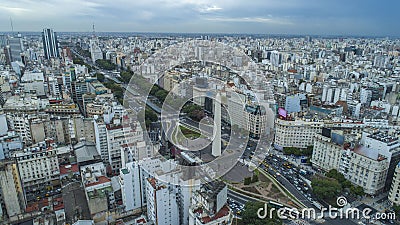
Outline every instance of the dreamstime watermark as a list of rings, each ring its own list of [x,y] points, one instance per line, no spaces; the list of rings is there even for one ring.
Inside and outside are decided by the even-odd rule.
[[[379,219],[388,220],[395,220],[396,216],[394,212],[385,213],[377,212],[375,214],[373,209],[367,207],[362,209],[351,207],[345,207],[348,205],[346,197],[341,196],[337,198],[337,204],[339,208],[333,207],[330,204],[328,208],[322,207],[318,210],[314,208],[304,208],[301,210],[294,208],[285,207],[279,208],[268,206],[268,203],[265,203],[264,208],[259,208],[257,212],[257,216],[261,219],[269,218],[272,219],[276,215],[280,219],[286,220],[287,219],[301,219],[305,220],[332,219],[353,219],[357,220],[364,219],[370,220],[372,219],[381,220]]]

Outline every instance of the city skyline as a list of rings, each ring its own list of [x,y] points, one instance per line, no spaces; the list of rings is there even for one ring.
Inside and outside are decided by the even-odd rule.
[[[188,0],[172,1],[168,0],[158,1],[153,0],[144,2],[126,2],[122,0],[115,1],[111,4],[105,1],[91,1],[82,3],[78,1],[7,1],[0,4],[0,20],[4,22],[0,23],[0,31],[40,31],[45,27],[50,27],[59,32],[91,32],[94,22],[97,32],[130,32],[195,33],[231,33],[270,34],[331,35],[399,36],[400,32],[395,29],[399,16],[395,11],[399,3],[383,4],[377,1],[340,1],[320,3],[316,1],[254,1],[250,2],[238,1],[233,2],[225,1],[212,1],[206,0],[196,1]]]

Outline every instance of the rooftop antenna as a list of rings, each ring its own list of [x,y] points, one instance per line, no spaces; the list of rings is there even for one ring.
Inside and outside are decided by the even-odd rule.
[[[12,33],[14,33],[13,22],[12,23],[12,18],[10,16],[10,21]]]
[[[96,37],[95,32],[95,25],[93,21],[92,28],[93,34],[93,38],[95,38]]]

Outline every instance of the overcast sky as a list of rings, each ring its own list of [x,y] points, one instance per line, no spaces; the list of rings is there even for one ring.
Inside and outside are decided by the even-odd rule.
[[[45,27],[49,27],[57,31],[73,31],[84,32],[92,30],[92,23],[95,23],[96,31],[155,32],[241,33],[280,34],[314,34],[400,36],[400,12],[400,0],[383,0],[377,1],[365,0],[210,0],[61,0],[0,0],[0,31],[11,31],[10,18],[12,18],[15,31],[40,31]]]

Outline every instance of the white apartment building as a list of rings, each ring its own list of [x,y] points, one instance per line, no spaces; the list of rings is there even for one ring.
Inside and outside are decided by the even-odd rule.
[[[16,132],[21,135],[21,136],[23,143],[28,145],[32,143],[32,137],[30,127],[29,116],[24,114],[18,115],[14,114],[11,116],[12,115],[7,115],[8,121],[10,121],[11,128]]]
[[[107,142],[108,156],[109,160],[113,173],[117,173],[122,166],[122,157],[121,159],[122,146],[129,140],[125,138],[123,126],[121,125],[115,125],[109,124],[106,126],[107,134]]]
[[[183,180],[184,172],[177,168],[173,160],[162,161],[157,158],[148,158],[143,160],[127,163],[125,168],[121,169],[118,179],[121,189],[122,198],[125,211],[136,210],[140,209],[142,207],[148,207],[149,218],[154,221],[159,221],[154,219],[157,214],[163,217],[166,217],[156,210],[165,209],[165,201],[176,201],[177,207],[177,211],[170,215],[177,218],[169,219],[172,221],[179,220],[176,224],[189,225],[189,209],[192,203],[192,197],[194,192],[200,188],[200,181],[192,179],[187,180]],[[168,185],[165,183],[159,183],[162,181],[168,181],[181,185]],[[173,199],[169,199],[164,196],[164,200],[159,195],[174,195]],[[153,183],[158,187],[165,187],[165,190],[159,190],[152,187]],[[161,224],[165,223],[170,224],[167,220],[159,220]],[[156,182],[148,182],[148,179],[154,179]],[[154,199],[155,195],[158,199]],[[168,213],[168,218],[171,213]]]
[[[385,190],[389,190],[390,188],[395,171],[397,165],[400,160],[400,143],[398,138],[393,136],[386,132],[378,131],[372,132],[368,130],[364,130],[361,141],[362,144],[368,148],[377,149],[379,153],[384,156],[388,159],[389,165],[388,172],[385,185]]]
[[[109,162],[108,146],[107,139],[107,132],[106,125],[103,121],[99,120],[94,120],[94,124],[95,140],[97,152],[98,152],[104,162]]]
[[[355,185],[361,186],[366,194],[374,195],[382,191],[385,186],[386,178],[388,173],[389,165],[390,161],[383,155],[379,154],[377,150],[373,149],[363,146],[357,146],[356,148],[344,150],[340,165],[339,171],[345,176],[345,178]]]
[[[18,167],[23,185],[26,192],[34,192],[41,189],[48,188],[52,188],[55,183],[59,182],[59,178],[60,174],[59,169],[59,165],[57,155],[57,150],[56,149],[52,150],[44,150],[36,152],[31,152],[31,150],[21,153],[16,153],[14,156],[17,162]]]
[[[300,120],[288,121],[290,120],[282,120],[278,118],[275,121],[275,145],[278,149],[282,149],[284,147],[290,147],[305,148],[309,146],[312,146],[314,142],[314,138],[316,134],[321,133],[323,125],[323,122],[319,122]]]
[[[132,163],[127,163],[125,168],[121,169],[118,179],[121,189],[122,200],[125,207],[124,210],[127,211],[135,210],[140,208],[145,205],[144,198],[144,193],[142,190],[142,185],[139,167],[136,163],[130,162]]]
[[[58,82],[57,77],[53,76],[49,76],[47,82],[48,82],[48,86],[49,96],[54,97],[60,97],[60,88]]]
[[[99,59],[103,59],[103,54],[100,47],[98,45],[98,41],[96,40],[90,40],[90,49],[92,62],[94,63]]]
[[[398,154],[398,146],[397,139],[393,139],[381,132],[370,134],[365,132],[361,141],[361,145],[356,144],[354,148],[350,143],[340,144],[332,138],[323,135],[317,134],[314,140],[314,148],[311,161],[314,166],[323,170],[328,171],[332,169],[336,169],[345,176],[345,178],[355,185],[361,186],[367,194],[374,195],[385,189],[387,189],[388,183],[392,181],[392,173],[394,173],[391,168],[394,163],[397,162]]]
[[[328,171],[332,169],[337,169],[339,168],[340,160],[343,148],[343,146],[336,143],[332,142],[331,138],[327,137],[324,136],[320,134],[316,134],[314,140],[314,145],[312,157],[311,162],[313,166],[323,170]]]
[[[392,182],[391,187],[388,198],[393,205],[399,205],[400,203],[400,162],[396,167]]]
[[[243,128],[244,122],[244,115],[243,117],[244,112],[245,98],[246,98],[244,94],[238,93],[232,91],[228,91],[230,92],[227,92],[227,107],[230,120],[231,126],[237,125],[239,129],[240,128]]]
[[[164,184],[160,183],[154,178],[147,178],[146,188],[147,208],[147,213],[148,219],[152,221],[155,224],[160,225],[164,225],[179,224],[179,212],[177,195],[172,188]]]

